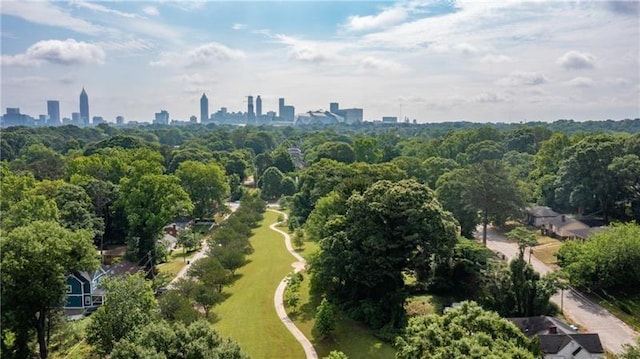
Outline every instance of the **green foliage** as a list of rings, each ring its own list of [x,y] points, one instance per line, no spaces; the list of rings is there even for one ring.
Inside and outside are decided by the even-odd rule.
[[[104,304],[91,316],[91,322],[87,328],[87,342],[95,346],[100,353],[107,354],[111,352],[117,342],[123,339],[130,339],[134,337],[137,329],[145,327],[156,319],[157,304],[150,283],[145,280],[142,273],[137,274],[106,278],[101,283],[108,297]]]
[[[237,343],[229,339],[221,338],[209,325],[206,321],[196,321],[187,326],[181,323],[169,324],[162,321],[145,326],[135,337],[122,340],[116,344],[110,358],[115,359],[127,359],[134,358],[147,359],[156,358],[160,359],[203,358],[248,359],[247,355],[243,353]]]
[[[430,358],[441,359],[457,358],[524,359],[535,358],[530,350],[531,343],[514,324],[500,317],[494,312],[486,311],[473,302],[463,302],[460,308],[453,309],[442,315],[434,314],[411,318],[403,336],[399,337],[396,342],[398,350],[395,358],[402,359]]]
[[[324,297],[316,311],[314,328],[323,339],[331,335],[331,333],[335,330],[336,322],[336,315],[335,310],[332,304]]]
[[[479,300],[486,307],[496,311],[505,316],[531,316],[549,314],[552,310],[549,304],[549,298],[558,291],[558,282],[556,276],[550,275],[541,278],[531,265],[526,263],[524,257],[520,256],[510,262],[508,267],[497,265],[492,266],[485,273]]]
[[[327,356],[322,359],[348,359],[348,356],[342,352],[340,351],[331,351],[328,356]]]
[[[84,230],[74,232],[64,228],[54,222],[35,221],[27,225],[16,228],[4,235],[0,239],[0,246],[2,274],[1,279],[1,309],[3,329],[11,330],[15,335],[14,347],[9,351],[16,357],[29,357],[29,343],[31,334],[36,331],[40,357],[46,359],[48,350],[48,338],[47,333],[52,322],[54,313],[63,305],[66,291],[66,275],[71,272],[85,270],[94,270],[99,263],[92,242],[92,233]]]
[[[640,269],[637,265],[640,261],[640,225],[633,223],[615,224],[602,231],[594,234],[585,242],[568,242],[561,247],[558,252],[558,262],[569,275],[572,284],[593,290],[614,288],[635,290],[640,287]]]
[[[461,235],[467,238],[472,238],[477,224],[479,223],[479,218],[477,210],[469,206],[467,199],[469,197],[468,193],[471,189],[468,183],[471,172],[467,169],[455,169],[441,175],[436,183],[436,194],[439,201],[442,205],[444,209],[452,213],[460,226]]]
[[[531,248],[537,245],[537,239],[536,234],[532,231],[524,227],[517,227],[512,230],[506,234],[509,239],[518,243],[519,251],[519,257],[522,258],[524,257],[524,252],[527,247],[531,250]]]
[[[177,177],[168,175],[152,175],[144,175],[138,179],[125,178],[121,182],[120,188],[122,195],[119,199],[119,204],[126,210],[129,227],[128,237],[132,239],[137,238],[137,244],[136,253],[139,260],[145,258],[151,253],[153,259],[152,264],[156,263],[154,252],[157,237],[164,225],[174,216],[191,212],[193,208],[189,195],[183,190]]]
[[[187,324],[194,322],[201,316],[193,307],[191,301],[176,290],[170,290],[158,298],[159,309],[161,317],[171,322],[178,321]]]
[[[633,345],[625,344],[623,347],[624,349],[623,352],[616,358],[621,359],[639,359],[640,357],[640,339],[639,337],[636,341],[635,345]]]
[[[336,142],[326,142],[317,147],[316,151],[317,159],[318,160],[325,158],[334,160],[343,163],[347,163],[347,164],[355,162],[356,158],[356,155],[352,146],[348,143],[335,141]]]
[[[346,217],[335,216],[325,225],[328,235],[320,241],[321,253],[311,262],[312,288],[317,292],[322,292],[333,302],[345,309],[347,314],[376,328],[389,323],[393,326],[400,326],[404,317],[404,303],[405,297],[403,271],[415,270],[420,278],[427,278],[434,265],[450,257],[456,241],[456,225],[451,215],[443,210],[429,188],[414,181],[379,181],[360,194],[352,194],[347,203]]]
[[[223,203],[224,199],[228,194],[230,190],[224,170],[221,166],[214,162],[204,163],[193,161],[186,161],[181,163],[175,173],[180,180],[183,188],[189,195],[194,205],[193,215],[198,218],[209,217],[219,211]]]
[[[433,276],[429,281],[428,287],[430,292],[452,295],[456,297],[469,298],[474,296],[478,293],[484,282],[484,274],[488,267],[488,258],[493,254],[490,250],[475,241],[463,238],[459,238],[454,248],[453,255],[449,260],[439,263],[436,268]]]
[[[24,170],[33,173],[34,177],[39,180],[48,179],[52,180],[64,178],[66,171],[66,162],[63,156],[52,149],[42,144],[33,144],[28,147],[16,160],[11,163],[11,168],[16,171]]]
[[[304,246],[304,232],[301,228],[297,228],[294,232],[293,234],[292,241],[295,248],[300,249]]]

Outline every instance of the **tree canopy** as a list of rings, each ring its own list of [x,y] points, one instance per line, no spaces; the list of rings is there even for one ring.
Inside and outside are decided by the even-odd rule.
[[[317,290],[325,293],[330,300],[346,310],[352,317],[376,327],[390,323],[396,327],[404,319],[404,271],[411,270],[428,273],[434,264],[450,255],[456,242],[457,231],[455,221],[449,213],[444,211],[429,188],[410,179],[398,182],[378,181],[361,194],[353,194],[347,202],[346,215],[332,217],[327,225],[327,236],[320,241],[321,253],[311,262],[312,286]]]
[[[497,313],[485,310],[474,302],[462,302],[461,307],[453,309],[442,315],[433,314],[411,318],[405,330],[405,334],[397,339],[396,344],[398,351],[395,358],[402,359],[418,359],[422,358],[447,359],[485,358],[494,359],[533,359],[534,355],[531,350],[532,346],[530,342],[514,324],[500,317]]]

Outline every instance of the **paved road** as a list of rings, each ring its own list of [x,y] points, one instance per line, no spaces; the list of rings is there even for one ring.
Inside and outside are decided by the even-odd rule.
[[[594,332],[599,334],[602,343],[606,350],[618,354],[622,351],[623,344],[634,344],[638,333],[634,332],[631,328],[605,309],[597,304],[593,302],[574,289],[564,291],[563,307],[565,315],[580,325],[585,328],[585,332]],[[517,244],[511,242],[503,235],[488,227],[487,234],[487,247],[495,251],[501,252],[509,259],[515,258],[518,253],[518,249]],[[553,270],[533,256],[531,256],[531,263],[535,270],[543,275]],[[550,300],[560,306],[561,302],[561,294],[556,294]],[[481,239],[482,230],[481,227],[478,227],[478,234]],[[524,255],[528,260],[528,250]]]
[[[318,355],[313,346],[306,336],[299,330],[288,316],[284,307],[284,294],[287,284],[286,277],[279,283],[274,296],[274,306],[279,317],[286,327],[294,336],[303,347],[307,359],[317,359]],[[294,251],[289,234],[277,228],[276,227],[279,223],[271,224],[269,228],[283,235],[285,239],[285,243],[287,250],[298,260],[291,265],[296,273],[304,269],[306,264],[305,259],[296,252]],[[286,221],[287,214],[270,208],[267,210],[283,215]]]
[[[167,288],[172,289],[174,285],[180,278],[184,278],[188,270],[193,263],[202,258],[206,256],[208,251],[208,242],[205,240],[200,248],[192,257],[188,258],[189,263],[184,266],[180,270],[167,286]],[[232,214],[234,212],[239,208],[239,202],[227,202],[226,204]],[[228,214],[223,218],[225,219],[230,215]]]

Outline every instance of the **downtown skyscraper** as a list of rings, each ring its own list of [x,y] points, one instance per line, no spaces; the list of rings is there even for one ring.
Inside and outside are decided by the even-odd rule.
[[[83,126],[89,126],[90,122],[89,111],[89,105],[88,96],[84,88],[83,86],[83,88],[79,98],[80,116],[80,124]]]
[[[203,94],[200,100],[200,123],[204,123],[208,122],[209,118],[208,99],[204,93]]]
[[[55,100],[48,100],[47,103],[47,112],[49,117],[48,124],[50,126],[57,126],[61,124],[60,119],[60,108],[59,101]]]

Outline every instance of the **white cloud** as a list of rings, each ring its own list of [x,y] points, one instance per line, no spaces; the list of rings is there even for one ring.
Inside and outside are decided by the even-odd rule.
[[[104,63],[105,55],[104,51],[100,46],[85,42],[79,42],[73,39],[68,39],[64,41],[54,40],[40,41],[29,47],[24,54],[2,56],[2,64],[9,66],[30,66],[39,65],[45,62],[62,65],[73,65],[100,64]]]
[[[511,73],[506,77],[501,79],[496,82],[498,85],[518,87],[516,86],[530,86],[543,84],[549,81],[542,73],[538,72],[530,72],[516,71]]]
[[[593,80],[591,78],[585,77],[576,77],[566,82],[566,84],[571,86],[578,87],[589,87],[593,84]]]
[[[576,51],[571,50],[567,52],[556,60],[556,63],[567,69],[581,69],[594,68],[596,60],[594,56],[588,53],[583,53]]]
[[[361,64],[361,68],[365,70],[386,73],[390,72],[393,73],[401,72],[405,69],[403,66],[393,61],[377,58],[372,56],[368,56],[363,58],[360,62]]]
[[[285,45],[289,48],[288,52],[290,61],[291,60],[309,63],[318,63],[337,58],[337,53],[343,48],[350,45],[342,43],[323,41],[315,41],[305,40],[282,34],[271,35],[269,31],[262,31],[261,33],[266,36],[273,39],[277,42]]]
[[[485,63],[489,63],[496,64],[512,62],[514,60],[510,57],[505,55],[491,54],[486,54],[480,61]]]
[[[232,29],[235,30],[240,30],[248,28],[246,24],[239,23],[235,23],[232,25]]]
[[[471,99],[471,102],[478,103],[497,103],[506,102],[510,100],[507,96],[490,92],[487,92],[477,95]]]
[[[93,34],[97,34],[105,31],[105,29],[89,22],[85,20],[73,17],[72,15],[51,3],[39,1],[3,1],[0,7],[0,13],[18,17],[33,23],[64,28],[80,33]]]
[[[106,7],[97,3],[85,1],[74,1],[70,3],[76,6],[92,10],[98,12],[113,14],[127,18],[137,18],[138,16],[134,14],[124,12]]]
[[[398,7],[395,7],[386,9],[375,15],[361,16],[355,15],[348,18],[346,23],[342,27],[349,31],[366,31],[385,27],[396,24],[406,19],[408,15],[407,11],[405,9]]]
[[[154,6],[147,6],[142,9],[142,10],[144,13],[150,16],[158,16],[159,14],[159,10]]]
[[[152,49],[156,46],[153,42],[143,39],[126,39],[121,40],[108,40],[96,42],[94,43],[99,46],[106,51],[110,50],[143,51]]]
[[[186,52],[187,53],[168,52],[162,53],[158,60],[152,61],[151,60],[150,65],[155,66],[166,66],[175,65],[189,67],[194,67],[205,66],[217,62],[235,60],[240,60],[245,58],[244,52],[240,50],[230,48],[222,44],[216,42],[212,42],[197,47]]]

